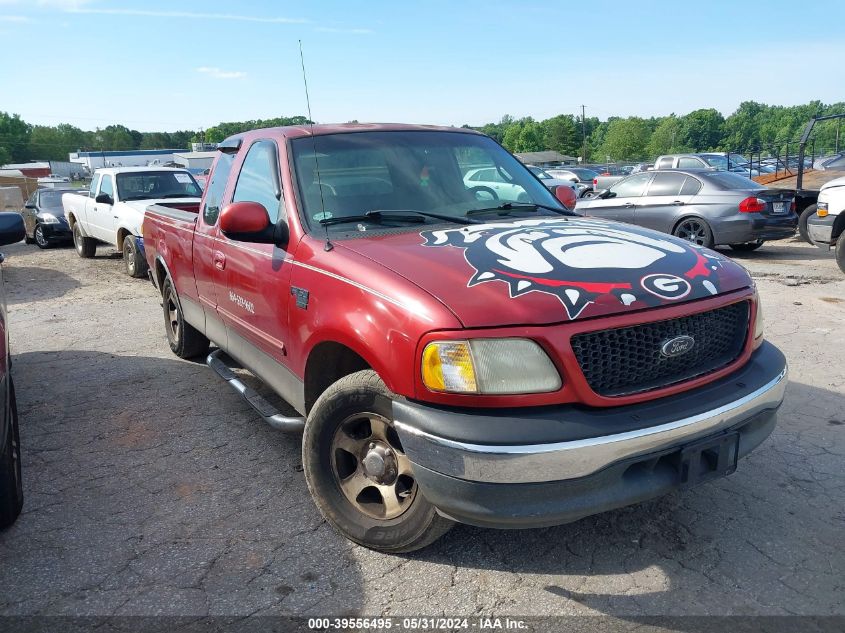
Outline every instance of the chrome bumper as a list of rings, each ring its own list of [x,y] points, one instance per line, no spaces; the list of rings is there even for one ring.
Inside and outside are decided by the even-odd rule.
[[[394,422],[404,449],[412,463],[448,476],[471,481],[493,483],[524,483],[556,481],[586,477],[618,461],[681,445],[732,427],[766,410],[776,409],[782,402],[788,381],[788,370],[785,365],[780,373],[761,387],[730,403],[695,415],[660,425],[622,433],[566,442],[517,446],[468,444],[424,433],[397,417]]]

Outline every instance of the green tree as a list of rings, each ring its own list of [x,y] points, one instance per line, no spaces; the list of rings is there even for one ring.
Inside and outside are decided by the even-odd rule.
[[[686,150],[681,146],[680,135],[680,120],[673,114],[665,118],[660,121],[652,134],[646,148],[646,152],[650,158],[665,154],[680,152]]]
[[[33,126],[29,142],[29,153],[31,158],[38,159],[67,161],[69,153],[78,151],[86,145],[86,133],[74,126],[67,124],[60,124],[56,126]]]
[[[602,145],[602,153],[616,160],[634,160],[642,158],[646,155],[646,148],[651,135],[648,124],[644,119],[637,117],[631,117],[624,119],[615,119],[609,123]]]
[[[522,128],[522,124],[518,122],[511,122],[505,129],[503,134],[502,143],[506,149],[512,152],[515,152],[519,151],[520,139]]]
[[[22,120],[19,115],[0,112],[0,153],[4,158],[3,163],[14,162],[24,162],[30,159],[30,150],[29,141],[31,133],[31,126]]]
[[[567,155],[575,156],[580,155],[581,139],[581,132],[580,128],[576,127],[574,117],[570,115],[559,115],[541,122],[545,133],[544,140],[545,148],[557,151]]]
[[[718,147],[723,135],[724,118],[716,109],[698,109],[681,118],[680,140],[683,145],[696,152],[714,149]]]
[[[532,120],[527,122],[523,125],[518,138],[518,152],[531,152],[546,150],[543,139],[543,130],[539,123]]]

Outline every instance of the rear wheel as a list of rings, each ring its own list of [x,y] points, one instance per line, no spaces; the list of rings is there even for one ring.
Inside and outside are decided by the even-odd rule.
[[[712,248],[714,244],[712,231],[707,222],[701,218],[689,217],[681,220],[676,226],[673,232],[674,235],[698,245],[708,248]]]
[[[96,242],[93,238],[85,237],[82,233],[78,223],[75,223],[73,229],[73,241],[78,255],[83,258],[93,258],[96,253]]]
[[[5,439],[3,452],[0,456],[0,528],[5,528],[12,524],[20,513],[23,503],[23,494],[21,470],[21,457],[17,410],[13,385],[10,390],[9,423],[7,427],[7,435]]]
[[[813,243],[809,236],[808,227],[808,221],[811,216],[815,214],[817,210],[817,204],[812,204],[804,209],[799,217],[798,228],[799,233],[802,239],[807,242],[812,244]]]
[[[758,240],[753,242],[740,243],[736,244],[729,244],[730,248],[736,251],[744,252],[748,252],[756,250],[764,244],[764,240]]]
[[[363,370],[339,379],[321,395],[309,413],[303,436],[303,469],[309,489],[319,510],[330,524],[345,537],[359,544],[376,550],[395,553],[413,551],[429,545],[451,528],[452,522],[440,516],[419,490],[413,471],[392,422],[392,395],[374,370]]]
[[[134,278],[141,278],[145,276],[148,268],[147,263],[137,244],[136,237],[132,235],[128,235],[124,238],[122,246],[124,263],[128,275]]]
[[[172,351],[181,358],[192,358],[207,353],[209,346],[209,340],[200,332],[184,320],[183,314],[176,291],[169,276],[164,283],[162,293],[163,300],[162,302],[166,333],[169,345]]]
[[[842,272],[845,273],[845,233],[840,235],[835,248],[835,258],[838,265]]]

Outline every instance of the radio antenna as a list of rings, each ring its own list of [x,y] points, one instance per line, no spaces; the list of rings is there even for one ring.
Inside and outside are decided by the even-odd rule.
[[[305,90],[307,109],[313,149],[316,175],[319,192],[320,196],[321,212],[320,216],[323,220],[327,219],[326,215],[317,150],[316,141],[313,128],[314,124],[311,112],[310,102],[304,58],[301,39],[298,40],[304,86]],[[324,250],[328,252],[334,249],[329,237],[329,233],[328,224],[324,224],[326,239]]]

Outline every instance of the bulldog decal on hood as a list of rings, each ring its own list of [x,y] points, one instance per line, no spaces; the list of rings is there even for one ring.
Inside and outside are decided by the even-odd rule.
[[[598,298],[608,294],[627,307],[636,301],[652,306],[715,295],[720,292],[719,272],[726,260],[716,253],[670,236],[628,225],[593,219],[561,217],[480,224],[451,229],[426,231],[421,233],[427,247],[451,247],[464,249],[464,259],[475,271],[468,281],[468,288],[480,283],[499,281],[507,283],[511,299],[532,292],[548,293],[559,299],[572,320]]]

